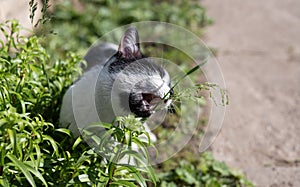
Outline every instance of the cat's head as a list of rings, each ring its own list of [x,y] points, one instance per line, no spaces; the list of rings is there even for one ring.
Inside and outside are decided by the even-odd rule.
[[[105,65],[109,73],[114,77],[115,81],[113,90],[117,92],[114,98],[112,98],[120,101],[120,107],[125,108],[139,117],[149,117],[154,111],[157,105],[163,103],[167,106],[170,102],[169,97],[173,92],[170,85],[170,77],[167,71],[162,66],[157,63],[155,58],[148,58],[143,55],[140,48],[139,37],[137,30],[133,27],[129,27],[125,32],[121,39],[117,53]]]

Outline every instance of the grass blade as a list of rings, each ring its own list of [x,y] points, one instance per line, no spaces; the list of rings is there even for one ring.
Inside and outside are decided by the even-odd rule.
[[[43,139],[46,140],[48,140],[52,146],[53,149],[56,154],[56,156],[59,156],[59,153],[57,144],[53,138],[47,135],[43,135]]]
[[[81,143],[83,139],[82,140],[81,136],[79,136],[74,143],[72,147],[72,150],[76,150],[74,149]]]
[[[29,171],[33,174],[40,180],[41,180],[46,187],[48,186],[47,183],[41,173],[37,170],[36,170],[32,167],[25,163],[24,164],[28,171]]]
[[[21,171],[25,176],[28,181],[31,185],[31,186],[36,187],[35,181],[34,180],[32,176],[23,162],[19,161],[14,155],[10,154],[8,154],[7,157],[13,162],[15,166],[21,170]]]
[[[115,181],[109,184],[112,185],[122,186],[131,187],[138,187],[133,183],[128,181],[122,180],[118,180],[120,181]]]
[[[69,136],[70,137],[72,137],[71,132],[69,129],[63,128],[58,128],[60,129],[55,129],[55,131],[63,133]]]
[[[16,133],[14,129],[13,130],[11,129],[7,129],[8,134],[13,148],[15,154],[17,154],[17,150],[16,141],[17,143],[16,137]]]

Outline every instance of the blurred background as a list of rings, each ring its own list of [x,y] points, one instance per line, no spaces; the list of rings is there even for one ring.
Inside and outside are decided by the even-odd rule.
[[[207,27],[204,38],[208,45],[217,49],[217,54],[225,79],[230,100],[222,130],[212,147],[213,154],[216,158],[224,161],[231,166],[241,168],[245,171],[247,176],[259,186],[300,186],[300,106],[300,36],[300,1],[294,0],[281,1],[277,0],[268,0],[262,1],[254,0],[248,1],[230,0],[226,1],[218,0],[205,0],[201,2],[207,9],[207,14],[213,18],[216,23],[211,26]]]
[[[200,173],[211,172],[209,176],[211,181],[204,183],[209,186],[220,186],[224,184],[231,186],[243,185],[243,176],[234,172],[240,169],[255,186],[300,186],[300,74],[300,0],[267,0],[263,1],[255,0],[242,1],[238,0],[166,1],[132,1],[128,2],[112,0],[105,1],[97,0],[50,1],[47,10],[43,12],[43,4],[39,2],[35,8],[29,6],[29,0],[0,0],[0,24],[9,19],[18,19],[23,27],[31,29],[40,37],[40,41],[52,58],[64,58],[68,50],[83,56],[89,46],[105,33],[119,26],[133,22],[153,20],[173,23],[185,27],[200,36],[215,53],[222,69],[227,86],[227,90],[230,100],[222,130],[210,150],[214,158],[219,161],[224,161],[232,170],[218,164],[212,164],[210,170],[205,170],[200,166]],[[200,156],[195,158],[201,133],[199,133],[186,149],[177,155],[177,160],[170,161],[161,166],[161,170],[166,172],[177,167],[176,162],[180,160],[185,160],[190,163],[194,163],[200,160]],[[179,183],[187,177],[176,172],[171,175],[178,186],[187,185],[188,182]],[[181,164],[181,171],[189,171],[193,177],[200,175],[198,170],[194,168],[199,173],[194,173]],[[207,163],[211,162],[211,157],[206,155],[203,159]],[[227,183],[221,180],[226,177],[233,180]],[[30,35],[31,31],[23,31],[23,35]],[[207,121],[203,120],[204,126]],[[190,186],[196,185],[191,182]]]

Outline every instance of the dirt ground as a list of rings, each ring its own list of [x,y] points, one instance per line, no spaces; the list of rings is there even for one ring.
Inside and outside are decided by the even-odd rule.
[[[0,0],[0,23],[2,23],[6,21],[7,20],[15,19],[19,20],[21,25],[25,28],[34,30],[34,25],[36,23],[40,16],[41,4],[39,3],[37,7],[37,11],[35,12],[35,16],[33,22],[34,24],[32,24],[30,19],[29,16],[30,13],[29,8],[29,0]],[[29,31],[22,30],[21,34],[24,35],[29,35],[33,32]],[[0,39],[4,39],[2,35],[0,35]]]
[[[223,127],[212,147],[213,153],[216,159],[224,161],[232,167],[241,169],[254,184],[261,187],[280,187],[289,186],[300,187],[300,181],[300,52],[300,0],[294,0],[248,0],[244,1],[238,0],[204,0],[200,2],[207,8],[208,15],[214,19],[215,24],[207,28],[204,42],[218,50],[218,59],[224,75],[230,100],[230,104],[227,109]]]

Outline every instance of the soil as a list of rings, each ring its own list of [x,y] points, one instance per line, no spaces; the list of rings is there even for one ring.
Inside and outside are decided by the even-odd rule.
[[[217,57],[224,75],[230,100],[230,104],[227,109],[223,127],[220,133],[211,148],[214,156],[218,160],[222,160],[232,167],[241,169],[256,186],[264,187],[268,186],[277,187],[289,186],[300,187],[300,79],[300,0],[263,0],[249,0],[245,1],[237,0],[204,0],[200,2],[207,8],[207,13],[216,22],[211,26],[207,28],[204,40],[209,46],[217,49]]]

